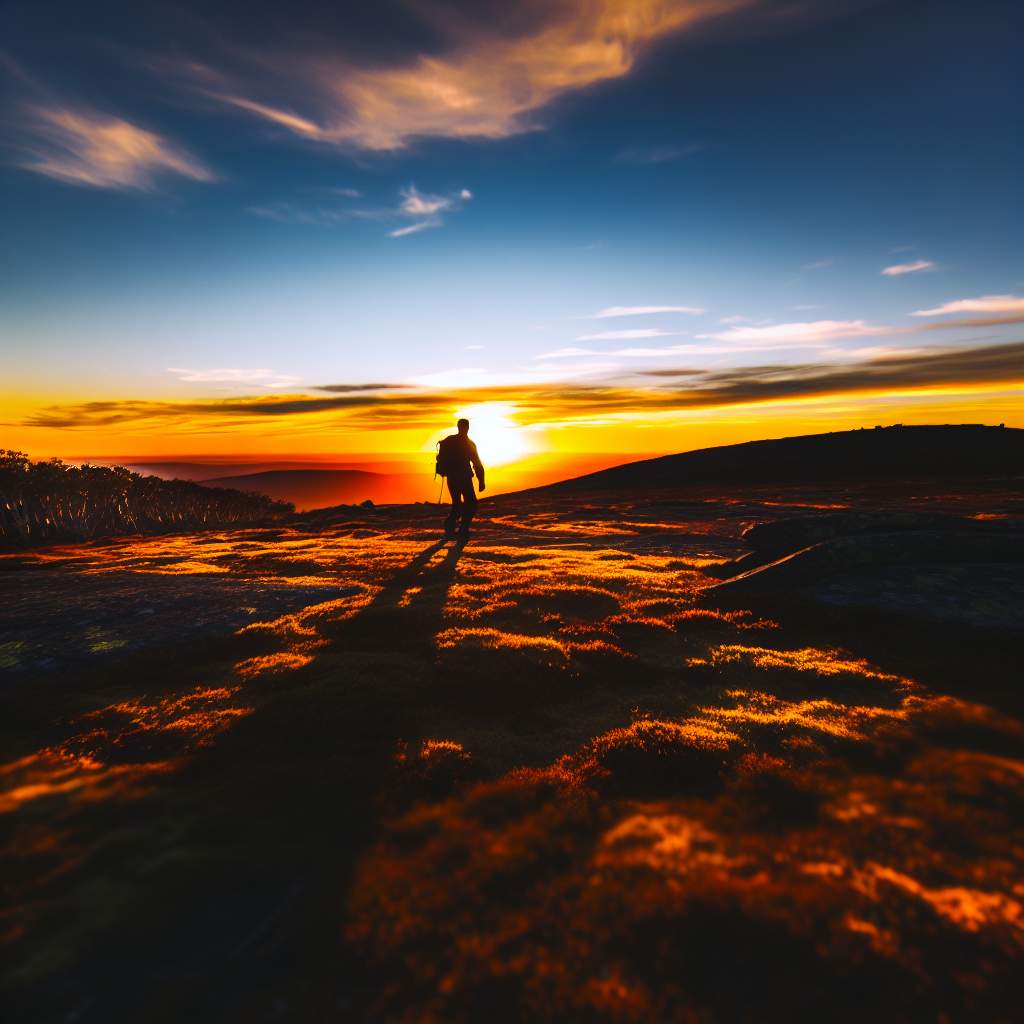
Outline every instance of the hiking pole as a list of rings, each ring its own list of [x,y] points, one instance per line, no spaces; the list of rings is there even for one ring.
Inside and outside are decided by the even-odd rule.
[[[441,480],[437,502],[438,506],[440,506],[444,483],[444,479],[442,476]]]

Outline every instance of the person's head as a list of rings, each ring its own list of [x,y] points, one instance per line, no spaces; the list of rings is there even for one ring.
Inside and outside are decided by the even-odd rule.
[[[458,432],[462,435],[467,435],[469,428],[469,420],[465,418],[462,418],[457,421],[457,426]]]

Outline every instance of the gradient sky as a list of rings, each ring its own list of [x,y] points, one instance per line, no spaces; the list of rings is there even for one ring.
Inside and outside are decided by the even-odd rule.
[[[1017,2],[759,2],[755,0],[549,0],[516,4],[414,0],[356,5],[51,3],[37,0],[0,9],[0,190],[4,228],[0,240],[1,444],[43,454],[402,451],[428,447],[457,410],[472,409],[508,458],[526,449],[665,452],[736,440],[886,422],[1003,421],[1024,427],[1024,191],[1021,187],[1024,11]]]

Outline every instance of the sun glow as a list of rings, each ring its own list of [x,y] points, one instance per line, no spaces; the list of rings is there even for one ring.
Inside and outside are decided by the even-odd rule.
[[[529,430],[516,423],[512,416],[516,405],[511,402],[487,402],[462,407],[455,418],[467,418],[470,422],[470,437],[477,444],[481,459],[485,466],[500,466],[515,462],[531,454],[534,450]]]

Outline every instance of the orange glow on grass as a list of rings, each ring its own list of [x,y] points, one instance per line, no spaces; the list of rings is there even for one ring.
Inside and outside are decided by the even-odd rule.
[[[244,678],[250,679],[263,675],[297,670],[311,663],[313,659],[312,655],[301,653],[286,651],[267,655],[256,656],[239,662],[235,667],[235,671]]]
[[[802,672],[813,672],[820,676],[833,676],[845,673],[855,674],[865,678],[898,683],[910,683],[901,677],[877,671],[865,659],[852,659],[844,657],[842,652],[834,649],[804,648],[792,650],[778,650],[769,648],[736,644],[725,644],[715,648],[708,659],[694,658],[688,662],[692,665],[710,664],[720,665],[736,662],[746,662],[759,669],[790,669]]]
[[[41,798],[72,794],[79,800],[103,800],[115,795],[127,797],[140,794],[145,783],[155,775],[172,771],[176,765],[171,761],[153,761],[139,764],[107,765],[88,756],[71,756],[51,747],[0,767],[0,814],[16,811],[26,804]]]
[[[788,730],[799,729],[810,735],[816,734],[839,739],[864,741],[869,737],[864,727],[877,722],[906,720],[908,713],[905,708],[891,709],[873,705],[848,705],[825,699],[786,701],[766,692],[754,691],[727,691],[725,695],[739,703],[737,707],[704,707],[699,710],[713,726],[739,728],[770,727]]]

